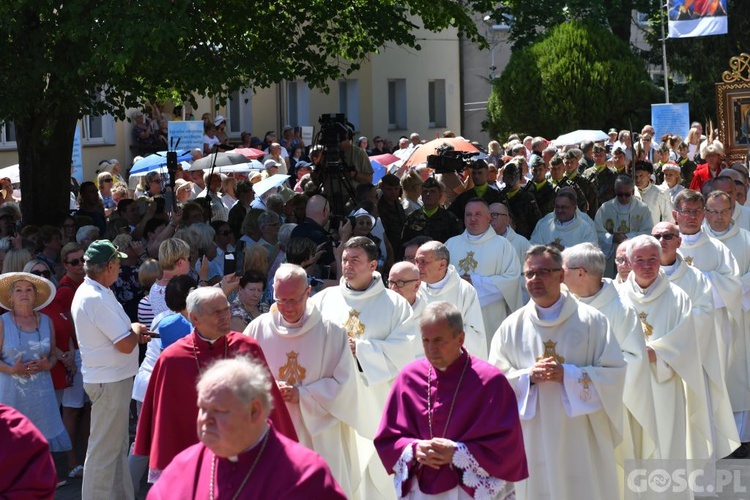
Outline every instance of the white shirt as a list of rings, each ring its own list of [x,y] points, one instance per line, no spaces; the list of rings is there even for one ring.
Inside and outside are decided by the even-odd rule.
[[[111,290],[90,278],[86,277],[75,293],[71,307],[71,312],[78,337],[82,360],[82,373],[84,383],[109,383],[118,382],[133,376],[138,372],[138,349],[134,349],[129,353],[123,353],[118,350],[115,344],[131,335],[131,321]]]

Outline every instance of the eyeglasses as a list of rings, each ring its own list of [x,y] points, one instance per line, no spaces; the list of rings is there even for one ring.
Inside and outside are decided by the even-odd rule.
[[[703,207],[699,209],[693,209],[689,210],[679,209],[676,210],[678,213],[690,216],[696,216],[702,214],[704,211]]]
[[[617,194],[616,192],[616,197],[621,198],[629,198],[633,196],[633,192],[629,193],[618,192]]]
[[[670,241],[676,237],[678,235],[676,235],[672,233],[664,233],[662,234],[652,234],[653,237],[658,240],[664,239],[666,241]]]
[[[509,215],[504,213],[490,212],[491,218],[494,220],[498,218],[500,216],[507,216]]]
[[[104,181],[103,182],[109,183],[113,181],[113,179],[111,178],[106,178],[102,180]]]
[[[51,272],[48,270],[33,270],[32,269],[31,274],[38,276],[41,276],[47,279],[51,279]]]
[[[419,281],[418,277],[417,279],[405,280],[386,280],[387,286],[389,286],[393,285],[397,288],[401,289],[402,288],[407,284],[414,282]]]
[[[554,272],[561,271],[561,268],[552,268],[554,269],[546,268],[542,268],[540,269],[524,271],[521,273],[525,278],[530,280],[537,276],[541,278],[545,278],[549,276]]]
[[[309,289],[308,286],[299,298],[293,299],[279,299],[274,294],[274,301],[277,305],[282,306],[288,305],[289,306],[294,306],[299,304],[305,299]]]
[[[718,215],[725,216],[729,215],[733,212],[733,208],[725,208],[727,209],[717,210],[705,209],[705,213],[712,215]]]
[[[620,265],[628,263],[628,261],[626,258],[620,257],[616,257],[615,259],[615,263]]]
[[[77,258],[66,262],[68,265],[75,266],[82,264],[83,264],[83,259],[79,259]]]

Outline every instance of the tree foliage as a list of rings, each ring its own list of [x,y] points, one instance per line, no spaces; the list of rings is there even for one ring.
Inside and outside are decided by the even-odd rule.
[[[76,120],[86,114],[111,113],[123,119],[126,110],[152,100],[168,91],[194,103],[196,96],[217,97],[220,101],[235,90],[263,87],[285,79],[301,79],[313,87],[325,87],[326,81],[356,70],[367,57],[387,44],[420,48],[414,31],[417,22],[432,32],[453,26],[467,38],[483,43],[472,17],[472,11],[487,12],[495,7],[491,0],[308,0],[304,2],[281,0],[248,3],[243,0],[173,0],[108,2],[89,0],[54,2],[47,0],[6,0],[0,3],[0,121],[15,120],[21,175],[24,221],[35,223],[59,221],[68,204],[67,186]]]
[[[593,21],[571,21],[554,28],[537,42],[523,49],[514,52],[506,69],[494,83],[488,106],[488,129],[493,137],[506,137],[509,132],[520,131],[551,137],[577,129],[605,129],[611,127],[627,128],[630,123],[642,123],[650,111],[649,106],[655,88],[651,85],[642,61],[632,54],[627,44]]]
[[[670,102],[690,102],[691,117],[706,122],[711,119],[716,124],[715,83],[721,82],[722,73],[729,68],[729,58],[750,50],[750,2],[742,0],[727,0],[728,22],[728,34],[696,38],[667,39],[666,46],[669,70],[683,75],[687,82],[678,84],[670,81]],[[662,65],[662,45],[660,39],[660,24],[664,15],[666,23],[666,10],[657,10],[651,13],[649,24],[651,29],[646,35],[652,49],[645,54],[651,62],[658,65]]]

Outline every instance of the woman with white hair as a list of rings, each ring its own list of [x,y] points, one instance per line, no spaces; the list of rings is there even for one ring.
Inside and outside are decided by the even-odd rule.
[[[658,186],[662,190],[669,193],[672,205],[674,205],[675,198],[679,192],[686,188],[682,185],[681,168],[677,163],[671,162],[667,162],[661,166],[664,179],[664,182]]]

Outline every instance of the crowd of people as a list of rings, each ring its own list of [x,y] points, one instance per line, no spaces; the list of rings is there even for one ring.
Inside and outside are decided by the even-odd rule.
[[[606,141],[557,146],[541,137],[510,136],[504,144],[493,141],[457,169],[433,171],[429,164],[403,165],[424,143],[417,133],[399,140],[400,157],[374,185],[369,156],[394,152],[387,139],[346,136],[339,145],[351,193],[338,191],[320,175],[327,167],[326,148],[305,144],[293,126],[260,139],[244,133],[241,145],[229,143],[225,118],[206,116],[205,148],[190,152],[194,161],[224,145],[264,149],[263,172],[231,173],[178,168],[172,179],[154,170],[133,183],[117,159],[102,160],[95,180],[72,185],[72,210],[60,227],[24,225],[15,202],[0,205],[0,335],[0,402],[23,414],[0,407],[0,418],[27,418],[37,429],[14,436],[37,443],[40,432],[51,451],[66,454],[68,479],[82,477],[82,498],[132,498],[149,482],[149,497],[269,498],[274,496],[334,498],[478,498],[569,499],[622,497],[625,459],[709,460],[748,456],[750,437],[750,344],[744,335],[750,323],[750,207],[745,207],[749,173],[745,164],[725,162],[723,146],[694,122],[686,139],[670,135],[657,139],[648,124],[638,135],[612,129]],[[133,139],[152,142],[155,130],[136,112]],[[41,459],[38,484],[55,490],[54,469]],[[0,469],[0,496],[11,488],[36,488],[31,481],[9,481]],[[130,419],[138,421],[133,443]]]

